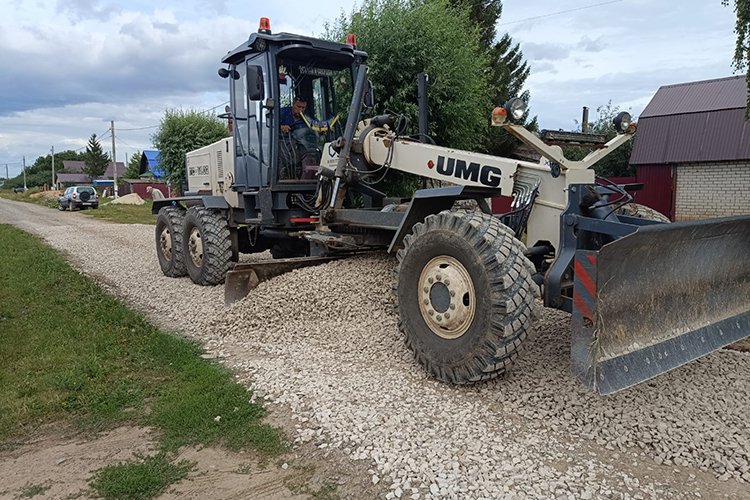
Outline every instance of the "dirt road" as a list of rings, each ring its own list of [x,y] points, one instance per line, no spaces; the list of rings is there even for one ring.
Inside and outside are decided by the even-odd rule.
[[[196,287],[188,278],[168,279],[159,272],[153,240],[153,226],[108,224],[74,213],[62,213],[33,205],[0,200],[0,223],[12,223],[45,239],[52,246],[67,253],[75,266],[167,328],[173,328],[206,342],[208,349],[238,371],[239,380],[247,380],[294,437],[300,451],[314,449],[321,459],[347,464],[366,477],[350,477],[349,482],[369,481],[383,487],[385,498],[497,498],[540,499],[750,498],[750,354],[731,351],[719,351],[649,382],[608,397],[591,395],[568,371],[570,316],[556,311],[544,311],[518,363],[507,377],[472,387],[453,387],[428,379],[412,360],[397,329],[390,292],[392,260],[386,257],[362,257],[297,271],[262,284],[247,299],[228,310],[223,306],[223,289]]]

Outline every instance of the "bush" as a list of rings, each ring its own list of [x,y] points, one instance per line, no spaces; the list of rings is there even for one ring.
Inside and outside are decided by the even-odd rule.
[[[212,114],[201,113],[192,109],[187,111],[174,109],[167,109],[156,133],[152,135],[152,141],[155,149],[159,150],[159,162],[166,174],[168,179],[177,186],[185,177],[185,155],[191,151],[211,144],[221,139],[229,136],[227,124]]]

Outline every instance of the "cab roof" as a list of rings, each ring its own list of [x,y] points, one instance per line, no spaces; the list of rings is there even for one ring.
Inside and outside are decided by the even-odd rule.
[[[367,58],[367,53],[356,49],[350,45],[299,35],[281,32],[276,34],[252,33],[247,41],[230,52],[222,58],[222,63],[235,64],[244,60],[245,56],[252,53],[260,53],[272,47],[276,47],[276,52],[279,57],[308,61],[313,57],[321,57],[315,65],[335,69],[342,69],[349,66],[356,60],[363,63]]]

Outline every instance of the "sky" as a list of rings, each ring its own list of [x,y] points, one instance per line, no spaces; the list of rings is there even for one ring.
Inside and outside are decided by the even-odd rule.
[[[152,149],[150,136],[167,108],[221,109],[228,98],[227,82],[217,75],[221,57],[247,39],[257,29],[260,16],[270,18],[272,30],[319,36],[327,23],[352,10],[356,3],[342,0],[288,0],[281,2],[218,0],[143,1],[93,0],[3,0],[0,4],[0,175],[4,176],[6,163],[11,178],[21,172],[23,155],[28,165],[54,147],[55,151],[84,148],[92,132],[103,138],[104,151],[111,151],[110,120],[115,120],[117,160],[123,161],[138,150]],[[638,116],[661,85],[732,76],[731,58],[734,50],[734,12],[717,0],[567,0],[505,0],[497,34],[507,33],[519,44],[532,71],[525,85],[531,94],[530,107],[543,129],[575,129],[584,105],[591,109],[590,119],[596,119],[596,108],[609,102]]]

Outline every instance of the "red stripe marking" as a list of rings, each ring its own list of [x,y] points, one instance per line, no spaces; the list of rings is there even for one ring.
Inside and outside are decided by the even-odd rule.
[[[593,280],[588,274],[580,263],[576,258],[574,267],[575,275],[579,278],[581,282],[589,292],[593,298],[596,296],[596,289],[595,284]]]
[[[593,255],[589,255],[587,256],[592,265],[596,266],[596,257]]]
[[[591,311],[581,296],[579,292],[574,291],[574,303],[577,309],[582,313],[583,317],[590,318],[593,322],[593,315]]]

